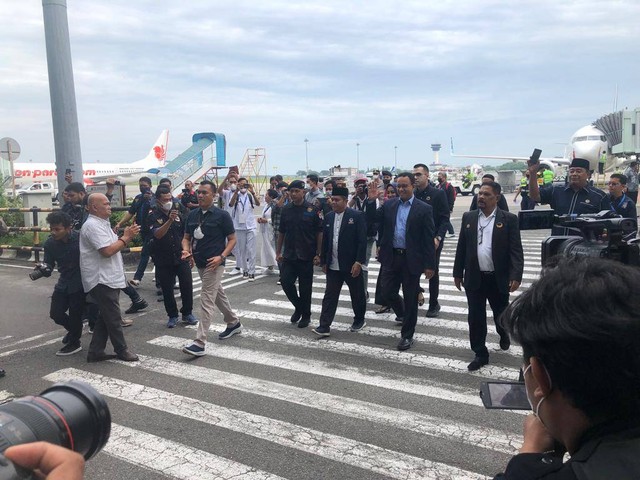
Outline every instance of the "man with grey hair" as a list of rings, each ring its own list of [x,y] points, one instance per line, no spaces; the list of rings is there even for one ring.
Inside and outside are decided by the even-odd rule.
[[[120,253],[140,231],[140,225],[127,226],[119,239],[112,229],[109,220],[111,213],[110,202],[104,194],[95,193],[90,195],[88,202],[89,215],[80,231],[80,266],[83,286],[86,293],[90,293],[92,298],[98,306],[100,312],[96,322],[87,358],[88,363],[103,361],[116,357],[124,361],[137,361],[139,357],[128,349],[122,327],[133,324],[131,320],[126,322],[122,319],[119,302],[119,292],[126,284],[123,261]],[[115,351],[115,355],[105,353],[107,339],[110,339]]]

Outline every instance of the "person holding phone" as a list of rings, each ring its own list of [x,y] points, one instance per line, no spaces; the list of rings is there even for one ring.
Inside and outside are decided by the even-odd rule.
[[[510,460],[504,473],[496,475],[493,480],[538,479],[555,480],[611,479],[626,480],[640,479],[640,330],[637,313],[640,309],[640,272],[638,268],[607,259],[576,257],[558,259],[544,269],[540,278],[508,307],[501,318],[502,325],[523,348],[523,370],[526,394],[533,413],[524,420],[523,443],[520,452]],[[564,452],[570,453],[570,460],[563,462]]]

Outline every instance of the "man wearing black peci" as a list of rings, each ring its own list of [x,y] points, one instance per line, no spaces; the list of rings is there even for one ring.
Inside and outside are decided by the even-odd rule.
[[[475,358],[468,366],[468,371],[474,371],[489,363],[489,354],[486,344],[487,327],[486,312],[487,300],[492,309],[497,332],[500,336],[500,349],[507,350],[510,346],[510,340],[506,331],[500,326],[498,319],[509,303],[509,294],[518,288],[522,279],[524,264],[523,252],[517,216],[497,208],[497,202],[501,192],[500,185],[495,182],[482,184],[478,197],[478,211],[464,212],[461,226],[454,264],[453,273],[455,285],[459,290],[464,286],[468,302],[468,321],[471,348],[475,354]]]
[[[419,280],[422,273],[429,279],[434,275],[436,266],[435,246],[434,242],[435,232],[431,205],[418,200],[414,195],[415,178],[412,173],[401,173],[397,177],[398,198],[387,200],[376,213],[378,226],[378,258],[382,265],[380,275],[383,295],[386,299],[386,305],[391,306],[397,317],[397,321],[402,322],[401,340],[397,346],[399,350],[411,349],[417,319]],[[403,301],[398,293],[401,285],[403,289]]]
[[[306,328],[310,323],[313,274],[313,267],[320,264],[320,254],[322,246],[322,224],[317,207],[305,201],[305,183],[299,180],[293,180],[289,186],[288,192],[291,202],[282,208],[276,252],[276,258],[281,267],[281,282],[282,288],[295,310],[291,318],[291,323],[297,323],[299,328]],[[299,286],[299,294],[295,284],[297,279]]]
[[[437,317],[441,308],[438,302],[439,290],[439,278],[438,269],[440,257],[444,244],[444,240],[449,224],[450,216],[450,212],[446,194],[443,190],[438,189],[429,182],[429,168],[424,164],[415,164],[413,170],[413,174],[415,178],[415,189],[414,194],[416,198],[430,205],[433,210],[433,219],[435,227],[435,232],[433,240],[436,254],[436,268],[435,273],[429,281],[429,306],[426,317]]]
[[[364,319],[366,306],[364,283],[363,266],[367,244],[367,229],[364,214],[356,210],[347,207],[347,201],[349,193],[348,188],[334,187],[332,194],[332,212],[328,214],[324,220],[322,249],[321,254],[321,263],[323,271],[326,275],[326,289],[322,304],[319,326],[312,331],[320,336],[330,336],[330,328],[337,308],[340,292],[344,283],[348,284],[354,316],[354,320],[350,330],[353,332],[361,330],[366,324]]]

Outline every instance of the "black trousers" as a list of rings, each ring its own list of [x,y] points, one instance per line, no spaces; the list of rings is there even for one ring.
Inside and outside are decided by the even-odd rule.
[[[301,314],[301,319],[310,319],[311,315],[311,304],[313,273],[313,264],[312,260],[292,260],[286,259],[282,262],[280,279],[282,288],[289,300],[295,308],[296,312]],[[295,284],[298,279],[299,290],[299,294]]]
[[[436,250],[436,268],[434,276],[429,280],[429,309],[434,308],[438,305],[439,287],[439,263],[444,243],[444,237],[440,242],[438,247]]]
[[[190,266],[186,261],[176,265],[156,265],[155,275],[159,282],[163,293],[163,299],[165,308],[167,315],[171,318],[179,316],[176,302],[173,291],[176,277],[178,278],[182,303],[182,307],[179,311],[184,315],[188,315],[192,313],[193,305],[193,280]]]
[[[100,355],[104,353],[108,338],[113,345],[115,353],[119,354],[127,350],[127,346],[121,324],[122,320],[119,302],[120,289],[114,289],[102,284],[99,284],[89,292],[93,300],[98,307],[99,311],[89,349],[89,355]]]
[[[634,191],[627,191],[626,194],[637,206],[638,190]]]
[[[497,285],[495,275],[482,273],[482,278],[481,287],[476,290],[465,290],[468,301],[468,318],[470,341],[470,345],[476,356],[484,359],[488,358],[489,354],[486,344],[487,329],[486,302],[488,301],[492,310],[497,332],[501,337],[508,334],[499,324],[499,318],[508,305],[509,301],[509,294],[500,292]]]
[[[56,290],[54,290],[51,299],[50,312],[50,316],[56,324],[60,325],[66,329],[69,333],[69,340],[71,344],[79,341],[81,336],[83,327],[82,316],[85,305],[85,295],[83,291],[72,293],[68,293]]]
[[[380,274],[382,278],[381,281],[382,295],[386,302],[384,303],[392,308],[397,317],[403,318],[402,334],[402,338],[412,339],[417,321],[418,303],[417,297],[419,286],[420,274],[411,274],[408,268],[409,260],[405,254],[400,254],[394,253],[392,264],[382,266]],[[400,286],[402,286],[403,295],[404,299],[399,295]]]
[[[333,322],[338,303],[341,290],[344,283],[348,285],[354,316],[354,322],[363,322],[366,309],[366,298],[364,292],[364,276],[362,271],[356,278],[352,277],[350,272],[337,271],[327,268],[326,279],[326,289],[322,304],[322,308],[319,322],[321,327],[330,327]]]

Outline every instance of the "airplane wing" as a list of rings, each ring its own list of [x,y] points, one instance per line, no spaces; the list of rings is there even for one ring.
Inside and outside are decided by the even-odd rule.
[[[510,160],[515,162],[520,161],[527,162],[531,157],[517,156],[508,156],[486,155],[466,155],[454,154],[453,139],[451,139],[450,157],[466,158],[485,159],[506,160]],[[540,157],[539,161],[546,161],[551,162],[562,165],[565,164],[569,164],[570,160],[564,158],[550,157]]]

